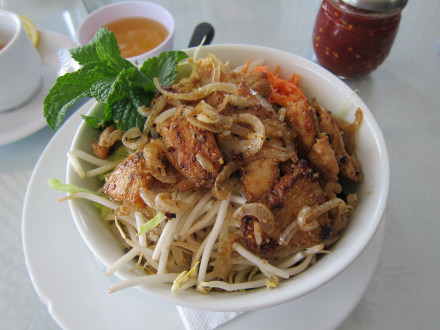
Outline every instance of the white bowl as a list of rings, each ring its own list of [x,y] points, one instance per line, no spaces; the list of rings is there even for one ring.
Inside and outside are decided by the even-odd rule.
[[[357,133],[357,145],[356,154],[362,165],[365,180],[358,188],[359,203],[338,243],[331,249],[332,253],[324,256],[315,264],[302,273],[280,283],[278,288],[269,290],[261,289],[233,293],[213,292],[206,295],[191,291],[175,294],[171,293],[169,284],[139,287],[148,295],[178,305],[214,311],[247,311],[277,305],[300,297],[318,289],[337,276],[355,261],[373,237],[382,220],[388,198],[390,178],[388,156],[384,139],[380,129],[372,114],[364,102],[341,80],[326,70],[307,60],[289,53],[268,48],[248,45],[213,45],[204,47],[200,50],[199,57],[211,51],[221,60],[229,60],[234,66],[246,63],[249,58],[264,59],[266,64],[272,69],[279,65],[281,69],[281,75],[287,78],[296,72],[300,77],[300,86],[308,97],[315,97],[320,104],[333,111],[338,111],[351,97],[351,105],[347,114],[349,120],[354,119],[354,112],[358,107],[362,108],[364,116],[362,124]],[[86,244],[100,262],[106,266],[111,264],[121,256],[122,252],[113,236],[102,223],[96,211],[88,202],[74,200],[69,203],[77,227]],[[72,147],[88,150],[90,142],[98,134],[94,129],[88,128],[83,122],[76,134]],[[67,170],[67,182],[95,189],[100,185],[97,181],[89,180],[84,185],[70,165]],[[129,272],[127,267],[116,275],[123,279],[136,276]],[[95,105],[90,112],[94,113],[102,111],[102,105]],[[194,50],[186,51],[191,55]]]
[[[123,1],[104,6],[94,11],[83,20],[77,30],[77,40],[80,45],[84,45],[88,43],[98,29],[115,20],[131,17],[143,17],[155,20],[162,24],[169,32],[167,37],[160,45],[145,53],[135,56],[126,58],[134,64],[141,64],[150,57],[156,56],[165,51],[171,50],[173,47],[175,23],[173,17],[169,11],[163,7],[157,4],[144,1]]]

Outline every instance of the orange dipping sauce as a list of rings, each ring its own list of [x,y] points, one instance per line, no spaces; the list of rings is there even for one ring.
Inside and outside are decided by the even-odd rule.
[[[143,17],[128,17],[130,18],[125,18],[114,21],[104,26],[114,33],[121,51],[122,57],[127,58],[139,55],[149,51],[161,44],[167,37],[169,33],[165,26],[155,20]]]

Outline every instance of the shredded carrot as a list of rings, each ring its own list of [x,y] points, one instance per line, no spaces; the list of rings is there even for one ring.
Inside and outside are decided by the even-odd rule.
[[[254,72],[266,72],[268,76],[269,82],[273,90],[267,100],[270,103],[274,103],[278,104],[282,106],[286,106],[290,102],[294,102],[307,99],[301,89],[297,85],[299,80],[299,76],[297,74],[293,74],[291,78],[288,80],[283,79],[279,77],[280,67],[277,67],[274,73],[270,73],[268,66],[255,67]]]
[[[242,73],[245,74],[247,73],[250,65],[252,61],[252,58],[251,58],[247,61],[246,65],[242,68]]]

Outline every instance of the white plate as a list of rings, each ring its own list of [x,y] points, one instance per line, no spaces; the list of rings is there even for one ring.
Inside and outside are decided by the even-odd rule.
[[[56,80],[60,66],[59,60],[56,55],[59,48],[75,48],[77,45],[72,40],[65,36],[55,32],[50,31],[40,30],[39,33],[40,38],[38,46],[38,50],[43,61],[42,76],[42,80],[38,89],[29,101],[18,108],[8,111],[0,113],[0,145],[10,143],[25,137],[37,131],[46,125],[46,121],[44,117],[43,102],[45,97]]]
[[[75,226],[67,203],[55,203],[64,194],[48,187],[47,181],[51,178],[65,178],[66,152],[81,121],[80,113],[85,114],[95,102],[89,101],[70,118],[54,136],[41,156],[35,168],[28,187],[24,204],[22,229],[24,253],[31,279],[40,298],[48,307],[50,313],[61,327],[72,329],[144,329],[151,325],[155,328],[168,329],[183,329],[184,327],[175,306],[154,300],[140,290],[132,288],[112,294],[107,293],[108,288],[116,279],[107,277],[104,270],[92,255],[80,237]],[[293,301],[282,305],[243,314],[227,324],[227,329],[241,329],[245,328],[263,329],[269,326],[273,328],[324,329],[333,329],[340,325],[356,306],[363,295],[374,272],[381,251],[385,220],[367,248],[353,264],[332,281],[312,293]]]

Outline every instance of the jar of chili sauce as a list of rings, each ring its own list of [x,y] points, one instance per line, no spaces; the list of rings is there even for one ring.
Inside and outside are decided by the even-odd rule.
[[[313,33],[313,45],[315,54],[320,64],[333,73],[343,78],[359,77],[374,71],[385,59],[389,53],[397,33],[402,11],[408,0],[323,0],[317,16]]]

